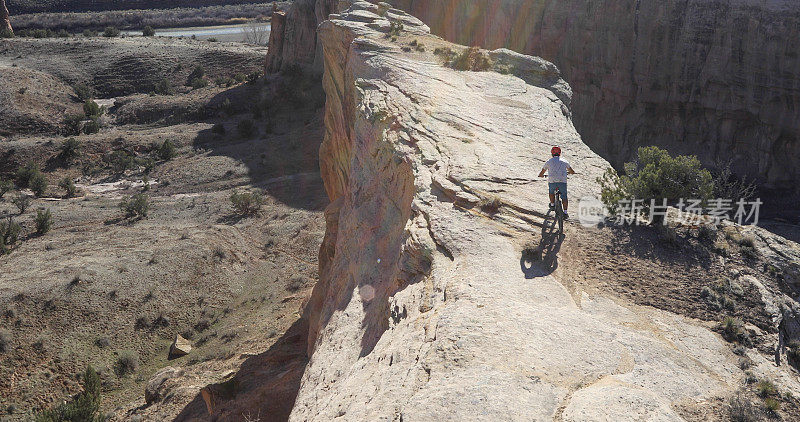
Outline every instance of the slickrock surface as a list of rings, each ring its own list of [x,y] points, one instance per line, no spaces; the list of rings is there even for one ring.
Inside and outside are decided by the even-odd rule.
[[[759,179],[765,186],[794,193],[794,208],[797,203],[800,172],[795,164],[800,156],[800,16],[800,2],[785,0],[621,0],[492,0],[488,1],[456,0],[393,0],[393,4],[421,19],[432,28],[432,32],[454,42],[491,48],[503,47],[542,57],[556,64],[574,89],[573,106],[575,125],[586,143],[617,166],[633,156],[638,145],[661,145],[676,153],[697,154],[704,163],[733,159],[736,171]]]
[[[324,84],[326,91],[325,139],[320,154],[322,176],[332,204],[326,209],[327,231],[320,253],[320,278],[307,309],[311,357],[290,420],[330,420],[340,417],[344,420],[682,420],[675,408],[690,406],[737,391],[744,376],[727,344],[701,322],[663,311],[566,289],[562,281],[520,258],[521,243],[543,220],[540,213],[546,210],[546,181],[535,178],[552,145],[559,144],[579,174],[570,180],[570,196],[574,199],[598,191],[594,179],[609,165],[582,143],[569,117],[570,90],[552,63],[502,50],[491,52],[493,61],[512,73],[458,71],[446,68],[431,50],[448,44],[428,34],[428,28],[413,16],[357,1],[346,11],[319,26],[325,67]],[[486,213],[477,203],[497,195],[503,203],[497,214]],[[766,359],[753,352],[758,375],[772,371]],[[787,376],[782,390],[800,393],[798,381]],[[390,22],[403,22],[404,31],[389,38]],[[428,50],[404,48],[414,41]]]

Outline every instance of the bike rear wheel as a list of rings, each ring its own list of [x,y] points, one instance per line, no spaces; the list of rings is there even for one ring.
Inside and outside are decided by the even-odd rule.
[[[556,191],[555,214],[558,226],[559,233],[563,233],[563,228],[564,214],[561,199],[560,192]]]

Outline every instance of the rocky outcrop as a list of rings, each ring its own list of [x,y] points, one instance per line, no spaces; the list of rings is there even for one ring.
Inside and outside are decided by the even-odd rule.
[[[13,35],[13,29],[10,22],[8,9],[7,9],[5,0],[0,0],[0,33],[6,32]]]
[[[277,72],[291,65],[297,65],[307,69],[321,70],[322,62],[321,47],[317,42],[316,30],[318,25],[336,10],[338,0],[299,0],[294,1],[284,17],[281,12],[273,12],[273,18],[266,64],[266,71],[272,73]]]
[[[443,0],[391,0],[393,4],[426,22],[434,33],[454,42],[491,48],[505,47],[524,53],[538,55],[557,64],[575,91],[573,106],[575,124],[587,144],[617,166],[632,157],[639,145],[659,145],[675,153],[696,153],[707,166],[719,160],[732,160],[736,173],[755,178],[766,187],[799,196],[800,169],[795,164],[800,156],[800,39],[800,2],[785,0],[565,0]],[[782,199],[776,193],[767,200]]]
[[[343,13],[332,15],[318,27],[324,62],[325,138],[320,150],[321,171],[331,203],[326,211],[327,231],[320,252],[320,277],[307,308],[310,356],[290,420],[601,420],[682,420],[676,407],[726,396],[740,387],[743,375],[729,346],[700,322],[670,313],[569,290],[550,272],[520,260],[521,243],[545,224],[546,182],[535,177],[554,143],[561,146],[580,174],[571,180],[569,194],[575,199],[599,191],[594,179],[610,165],[582,142],[570,119],[571,91],[551,62],[502,49],[484,53],[489,71],[458,71],[442,65],[446,50],[465,51],[430,34],[423,23],[403,11],[357,1]],[[800,385],[791,379],[783,388],[800,394]],[[768,360],[754,354],[758,364],[769,369]],[[500,203],[498,211],[483,206],[486,202]]]

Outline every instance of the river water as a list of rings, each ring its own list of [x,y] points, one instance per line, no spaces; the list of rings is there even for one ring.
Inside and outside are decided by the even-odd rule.
[[[165,37],[190,37],[194,36],[199,39],[205,39],[214,38],[219,41],[232,42],[240,42],[244,40],[244,32],[250,28],[250,24],[238,24],[234,25],[227,25],[200,27],[168,28],[161,28],[155,29],[155,35]],[[142,36],[142,30],[130,30],[128,31],[120,31],[127,36]],[[268,39],[271,23],[265,22],[260,27],[262,31],[266,31],[264,40]]]

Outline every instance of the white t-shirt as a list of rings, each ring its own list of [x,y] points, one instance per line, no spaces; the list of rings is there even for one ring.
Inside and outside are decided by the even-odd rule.
[[[567,169],[571,167],[568,162],[560,158],[560,156],[555,156],[546,162],[543,168],[547,170],[548,174],[548,183],[567,183]]]

